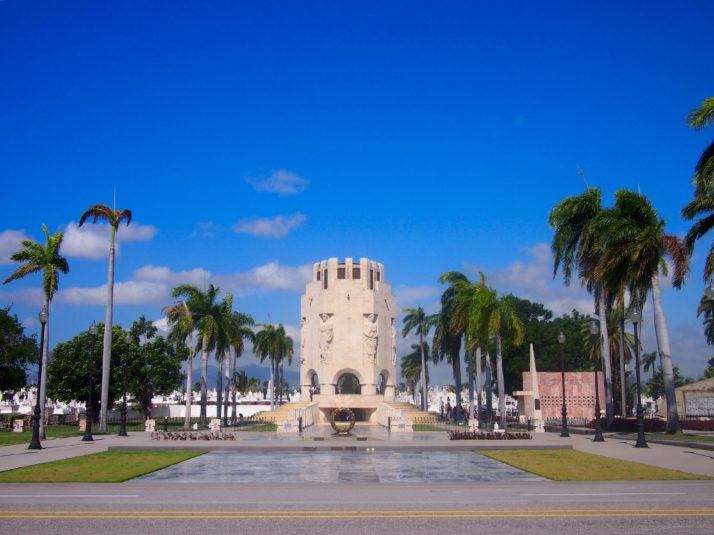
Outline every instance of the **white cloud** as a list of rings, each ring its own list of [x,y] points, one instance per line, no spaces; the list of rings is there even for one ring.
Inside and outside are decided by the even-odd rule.
[[[168,319],[164,316],[157,320],[152,322],[153,326],[157,328],[159,335],[166,337],[169,333],[170,329],[168,325]]]
[[[31,239],[25,232],[24,230],[13,230],[9,229],[4,231],[0,232],[0,265],[5,265],[14,263],[10,260],[10,256],[22,248],[22,241]]]
[[[134,271],[134,279],[140,281],[159,283],[172,287],[182,284],[189,284],[201,287],[211,278],[211,273],[201,268],[197,268],[187,271],[173,272],[168,267],[160,266],[146,265]]]
[[[111,228],[108,224],[95,224],[87,223],[81,227],[77,226],[76,222],[72,221],[64,228],[64,238],[61,251],[68,256],[96,259],[106,258],[108,254]],[[117,249],[118,255],[119,243],[123,241],[144,241],[152,239],[157,233],[156,227],[135,223],[128,226],[122,225],[116,235]]]
[[[239,293],[248,293],[260,290],[282,290],[303,291],[312,274],[312,266],[308,264],[294,267],[283,266],[276,262],[270,262],[261,266],[256,267],[245,273],[237,273],[227,276],[215,278],[223,285],[231,287]]]
[[[217,232],[221,230],[222,227],[212,221],[200,221],[195,224],[196,229],[190,234],[189,238],[211,238],[215,236]]]
[[[43,291],[39,288],[26,288],[22,289],[4,292],[0,292],[0,302],[7,303],[18,302],[37,308],[38,312],[44,303],[44,296]]]
[[[270,177],[265,178],[247,177],[246,180],[257,192],[266,192],[275,193],[281,196],[297,195],[303,191],[309,183],[309,181],[295,174],[284,169],[280,169],[273,172]]]
[[[411,287],[403,285],[399,285],[395,290],[395,297],[400,306],[404,304],[412,303],[430,298],[438,294],[439,292],[439,288],[432,286],[423,286]]]
[[[201,288],[210,283],[219,286],[223,291],[243,295],[268,291],[303,291],[312,274],[312,265],[293,266],[283,266],[276,262],[270,262],[264,265],[256,267],[247,272],[237,272],[225,275],[213,275],[202,268],[177,272],[171,271],[168,267],[147,265],[135,270],[131,280],[116,282],[114,286],[114,304],[119,305],[129,305],[152,304],[165,305],[172,302],[171,289],[180,284],[191,284]],[[106,303],[107,285],[94,287],[73,287],[58,291],[56,300],[72,305],[102,305]],[[41,304],[42,299],[40,290],[22,290],[14,293],[0,293],[0,299],[6,296],[26,300],[32,298]]]
[[[238,222],[233,228],[236,233],[246,233],[257,237],[280,238],[285,237],[293,229],[298,227],[308,219],[300,213],[287,216],[279,215],[272,218],[254,218]]]
[[[166,284],[144,281],[129,281],[114,283],[114,305],[166,304],[169,299],[169,288]],[[74,287],[58,292],[57,299],[62,302],[73,305],[105,305],[107,297],[107,285],[88,288]]]

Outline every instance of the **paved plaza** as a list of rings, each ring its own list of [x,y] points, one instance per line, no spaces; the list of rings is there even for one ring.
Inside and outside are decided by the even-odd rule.
[[[223,482],[248,483],[283,483],[287,481],[295,483],[398,483],[478,481],[540,481],[542,478],[468,451],[445,452],[441,451],[380,451],[348,450],[341,451],[237,453],[225,452],[213,452],[172,466],[157,472],[140,477],[137,481],[186,482],[204,483]]]

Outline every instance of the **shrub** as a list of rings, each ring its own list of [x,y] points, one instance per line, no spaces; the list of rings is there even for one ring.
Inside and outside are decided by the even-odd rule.
[[[491,432],[469,431],[449,431],[449,440],[503,440],[526,439],[531,439],[532,437],[530,433],[524,432]]]
[[[235,440],[235,436],[233,433],[221,432],[209,432],[205,433],[193,432],[180,432],[161,431],[157,432],[151,432],[151,440],[231,440]]]

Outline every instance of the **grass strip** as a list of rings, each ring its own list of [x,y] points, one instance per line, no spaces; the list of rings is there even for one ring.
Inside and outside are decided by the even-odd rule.
[[[80,432],[78,425],[54,425],[45,427],[47,438],[63,438],[77,436],[82,436],[84,432]],[[21,433],[17,433],[10,431],[4,431],[0,432],[0,446],[5,446],[26,443],[29,445],[32,435],[32,428]]]
[[[710,480],[714,478],[707,476],[666,469],[643,464],[615,459],[572,450],[491,450],[487,451],[477,451],[477,453],[520,469],[556,481],[605,481],[626,480],[630,481],[651,480]]]
[[[77,457],[0,472],[0,483],[110,483],[126,481],[164,468],[206,453],[205,451],[187,450],[165,450],[163,451],[109,451]]]
[[[449,429],[438,427],[433,425],[427,424],[413,424],[412,428],[414,432],[445,432]]]

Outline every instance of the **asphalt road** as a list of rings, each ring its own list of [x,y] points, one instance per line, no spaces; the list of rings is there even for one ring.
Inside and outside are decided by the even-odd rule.
[[[501,483],[369,484],[171,484],[135,481],[117,485],[97,484],[3,485],[0,489],[0,533],[84,534],[171,533],[176,535],[221,532],[260,534],[285,533],[413,534],[488,533],[625,533],[714,534],[714,482],[614,482],[563,483],[538,481]]]

